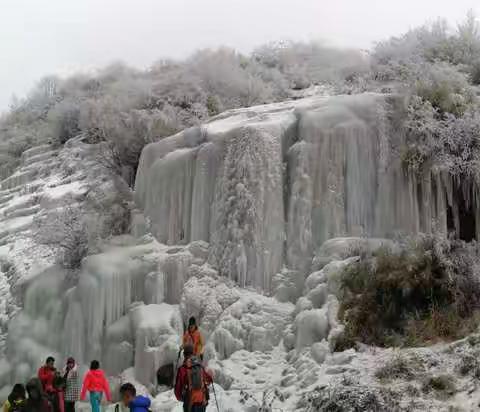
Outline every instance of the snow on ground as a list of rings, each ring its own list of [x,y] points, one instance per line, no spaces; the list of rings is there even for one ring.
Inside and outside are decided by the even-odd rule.
[[[76,198],[86,192],[89,182],[101,180],[101,174],[96,166],[92,154],[93,146],[82,143],[81,138],[73,139],[62,150],[53,150],[48,144],[28,149],[22,156],[22,163],[14,174],[0,182],[0,259],[7,259],[14,264],[20,278],[28,278],[42,270],[53,263],[51,254],[43,247],[35,242],[33,238],[33,223],[35,218],[42,215],[46,210],[59,206],[64,198]]]

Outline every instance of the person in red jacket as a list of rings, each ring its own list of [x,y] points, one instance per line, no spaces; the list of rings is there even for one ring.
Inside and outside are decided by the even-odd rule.
[[[51,356],[47,358],[45,365],[41,367],[38,371],[38,377],[42,384],[43,391],[47,394],[54,393],[55,391],[53,384],[54,379],[56,374],[56,369],[54,365],[55,359]]]
[[[91,363],[90,369],[85,376],[80,396],[81,401],[85,400],[87,390],[89,393],[92,412],[100,412],[100,405],[102,398],[104,392],[108,401],[111,401],[110,389],[109,384],[105,376],[104,372],[100,369],[100,365],[98,361],[94,360]]]
[[[177,400],[183,402],[183,406],[184,412],[205,412],[208,404],[209,394],[208,385],[213,384],[213,378],[211,374],[207,372],[198,359],[194,356],[194,349],[192,345],[186,345],[184,348],[184,362],[177,372],[175,387],[174,389]],[[197,387],[194,381],[196,381],[200,384]],[[196,373],[200,374],[196,379],[195,376]]]
[[[43,391],[50,402],[52,406],[54,412],[59,412],[60,408],[57,391],[54,386],[54,382],[57,372],[55,366],[55,359],[50,356],[46,360],[45,365],[39,368],[38,373],[38,377],[42,385]]]

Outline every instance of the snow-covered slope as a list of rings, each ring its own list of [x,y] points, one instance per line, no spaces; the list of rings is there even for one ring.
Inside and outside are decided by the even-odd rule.
[[[82,154],[86,148],[77,140],[57,153],[44,146],[24,155],[24,166],[2,186],[4,255],[21,267],[25,245],[32,250],[32,264],[20,270],[22,279],[36,273],[25,285],[22,310],[8,323],[6,359],[0,366],[0,383],[7,391],[9,383],[28,379],[47,355],[74,356],[82,365],[99,358],[115,386],[128,378],[155,396],[154,411],[178,409],[171,390],[156,388],[155,376],[158,367],[175,365],[184,321],[196,315],[207,341],[205,360],[214,373],[222,411],[255,410],[264,402],[282,410],[326,410],[325,401],[338,398],[338,403],[361,405],[362,410],[440,410],[467,400],[473,405],[479,391],[468,387],[474,377],[463,375],[456,369],[456,347],[448,346],[415,351],[420,356],[430,350],[437,365],[423,362],[424,370],[410,378],[411,394],[401,376],[388,383],[375,376],[381,361],[387,361],[392,351],[372,348],[334,353],[333,348],[344,327],[338,322],[340,270],[357,258],[358,250],[374,250],[393,242],[383,239],[394,230],[429,231],[434,220],[445,231],[447,210],[454,204],[448,181],[433,171],[425,181],[417,182],[416,177],[404,174],[399,160],[390,153],[402,137],[397,118],[401,110],[401,100],[392,96],[368,94],[352,96],[312,97],[291,102],[231,111],[220,115],[202,127],[189,129],[144,148],[134,189],[138,210],[133,213],[131,234],[110,239],[99,253],[84,259],[76,285],[63,283],[66,274],[54,269],[28,271],[39,262],[49,263],[49,256],[31,242],[31,225],[33,217],[56,205],[56,200],[70,192],[77,196],[85,190],[84,182],[96,181]],[[432,373],[439,373],[441,364],[459,383],[454,394],[441,393],[424,383]],[[6,277],[0,293],[10,294]],[[408,408],[414,396],[418,404]],[[443,405],[438,397],[448,395]],[[213,398],[208,410],[215,410]]]
[[[82,143],[81,137],[70,141],[62,148],[56,149],[47,144],[27,149],[22,155],[20,165],[14,174],[0,182],[0,302],[0,349],[3,354],[8,321],[16,312],[24,297],[25,285],[36,276],[51,267],[54,262],[54,257],[51,249],[38,243],[36,237],[36,219],[57,208],[63,206],[64,202],[82,202],[85,194],[94,181],[97,186],[101,184],[105,178],[95,161],[96,146]]]

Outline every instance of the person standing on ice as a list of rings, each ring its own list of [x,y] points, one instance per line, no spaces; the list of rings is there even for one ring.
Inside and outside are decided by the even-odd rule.
[[[89,393],[92,412],[100,412],[100,405],[104,392],[109,403],[111,401],[110,388],[104,372],[100,369],[100,365],[98,361],[93,360],[90,365],[90,369],[85,376],[80,396],[80,400],[85,400],[87,390]]]
[[[203,361],[204,347],[204,341],[202,336],[197,326],[195,317],[190,317],[187,330],[183,337],[182,348],[184,349],[187,345],[191,345],[193,348],[193,355]]]
[[[184,362],[177,372],[176,380],[174,389],[177,400],[183,402],[183,408],[184,412],[205,412],[209,399],[209,392],[208,385],[213,384],[213,378],[211,374],[207,372],[198,359],[193,355],[194,349],[192,345],[186,345],[183,350],[184,356]]]
[[[51,356],[46,359],[46,363],[38,370],[38,378],[40,379],[44,393],[48,395],[55,392],[53,384],[55,377],[56,373],[56,369],[54,365],[55,359]]]
[[[80,394],[80,388],[78,367],[73,357],[67,359],[65,367],[63,368],[62,375],[65,381],[64,401],[65,407],[65,412],[75,412],[75,403],[79,400]]]
[[[130,383],[124,383],[120,388],[120,396],[122,401],[124,405],[130,409],[130,412],[149,412],[151,402],[149,398],[141,395],[136,396],[136,389],[134,385]]]
[[[53,408],[51,404],[47,398],[44,394],[41,381],[37,378],[33,378],[26,384],[26,389],[28,396],[23,412],[52,412]]]
[[[50,356],[46,360],[45,365],[41,367],[38,371],[38,377],[40,381],[42,386],[43,392],[47,397],[53,407],[54,412],[59,412],[59,406],[57,392],[54,386],[54,381],[56,377],[57,373],[55,366],[55,359]]]

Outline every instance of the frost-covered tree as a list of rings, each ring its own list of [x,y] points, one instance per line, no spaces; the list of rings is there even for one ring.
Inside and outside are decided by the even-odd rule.
[[[80,208],[66,202],[62,207],[51,211],[47,214],[36,219],[36,227],[35,238],[38,243],[48,246],[52,251],[56,257],[58,263],[68,269],[75,269],[79,268],[82,260],[88,253],[89,247],[89,233],[86,213],[81,212]]]

